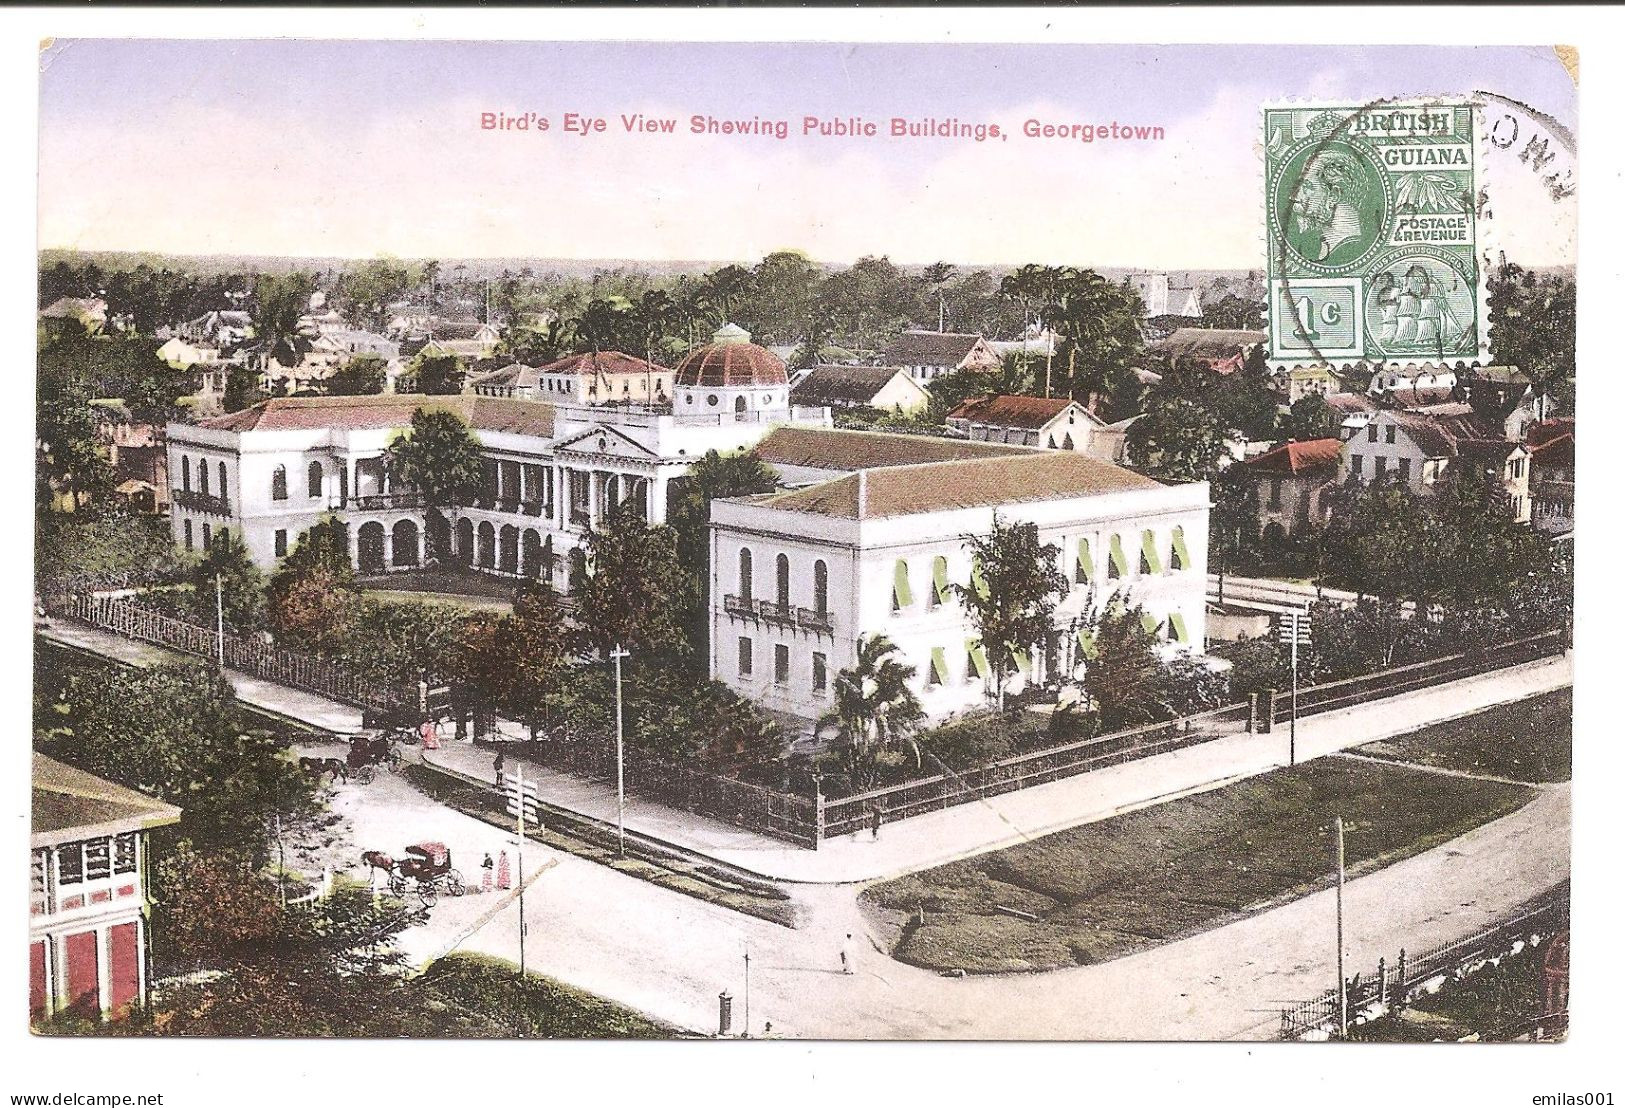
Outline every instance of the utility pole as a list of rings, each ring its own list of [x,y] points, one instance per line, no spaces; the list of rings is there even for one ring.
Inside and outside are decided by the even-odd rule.
[[[1344,963],[1343,907],[1345,876],[1344,832],[1342,819],[1340,815],[1335,820],[1337,863],[1336,907],[1336,937],[1337,991],[1340,1037],[1346,1041],[1348,1033],[1348,1012]]]
[[[744,1023],[743,1038],[750,1038],[750,956],[747,944],[744,954],[745,981],[744,988]]]
[[[516,851],[516,860],[518,881],[519,943],[519,974],[522,979],[526,972],[526,921],[524,909],[524,892],[525,888],[523,844],[525,840],[525,798],[523,768],[523,763],[518,763],[516,769],[516,799],[518,840]]]
[[[1296,739],[1296,727],[1298,715],[1298,698],[1299,676],[1298,660],[1299,648],[1299,613],[1295,610],[1291,613],[1292,627],[1291,664],[1292,672],[1291,715],[1289,730],[1289,766],[1295,765]]]
[[[223,591],[222,575],[217,572],[215,576],[217,611],[217,659],[219,664],[223,669],[225,660],[224,655]]]
[[[617,644],[611,652],[615,665],[616,711],[617,814],[618,830],[618,850],[621,857],[625,857],[625,834],[624,743],[622,687],[622,660],[630,654]]]

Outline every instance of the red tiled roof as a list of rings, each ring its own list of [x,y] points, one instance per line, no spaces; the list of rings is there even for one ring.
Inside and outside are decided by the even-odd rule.
[[[1525,440],[1532,448],[1536,448],[1549,441],[1565,436],[1574,436],[1576,429],[1576,420],[1572,417],[1562,417],[1531,423],[1526,430]]]
[[[765,348],[748,342],[722,341],[697,348],[686,356],[675,368],[674,384],[678,386],[730,387],[788,385],[788,373],[784,362]]]
[[[1331,437],[1284,443],[1242,463],[1251,471],[1265,473],[1282,473],[1296,475],[1319,469],[1335,468],[1338,464],[1343,443],[1341,439]]]
[[[1164,487],[1158,481],[1073,451],[1041,451],[1003,457],[980,458],[864,470],[802,489],[766,495],[753,500],[759,506],[847,519],[885,518],[948,510],[1072,498]]]
[[[947,418],[1000,426],[1033,429],[1040,428],[1075,403],[1068,398],[1047,398],[1013,395],[991,395],[966,400],[949,413]]]
[[[930,436],[786,426],[773,429],[750,452],[762,462],[769,464],[844,471],[1034,453],[1036,448],[977,442]]]
[[[344,397],[272,398],[244,410],[200,421],[201,428],[234,432],[336,429],[351,430],[406,428],[418,408],[453,411],[476,431],[481,430],[551,437],[553,430],[553,406],[533,401],[468,395],[442,396],[398,394],[377,396]]]
[[[1561,434],[1544,440],[1531,448],[1532,464],[1539,466],[1555,466],[1572,468],[1575,460],[1575,438],[1573,434]]]
[[[547,374],[590,375],[601,372],[607,375],[628,374],[664,373],[669,371],[665,367],[618,351],[606,351],[581,353],[570,355],[539,367],[539,372]]]

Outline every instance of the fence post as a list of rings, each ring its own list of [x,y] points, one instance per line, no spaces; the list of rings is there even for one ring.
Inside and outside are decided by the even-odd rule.
[[[820,787],[815,786],[814,809],[814,825],[813,848],[818,850],[825,833],[825,799]]]
[[[1246,724],[1246,732],[1251,733],[1258,731],[1258,694],[1254,692],[1248,694],[1248,714]]]
[[[1402,947],[1399,952],[1396,977],[1396,992],[1395,1007],[1402,1005],[1405,999],[1406,975],[1406,950]]]
[[[1259,733],[1272,733],[1276,712],[1276,702],[1278,695],[1277,690],[1269,689],[1266,693],[1266,710],[1259,718]]]
[[[1380,956],[1377,973],[1377,990],[1376,999],[1379,1004],[1386,1005],[1389,993],[1389,988],[1386,959]]]

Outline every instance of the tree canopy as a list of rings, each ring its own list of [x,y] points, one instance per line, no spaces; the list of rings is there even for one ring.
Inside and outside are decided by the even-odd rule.
[[[995,695],[1002,710],[1005,690],[1017,655],[1048,639],[1054,620],[1055,604],[1067,591],[1068,579],[1059,567],[1059,548],[1040,542],[1037,525],[1030,522],[1005,523],[995,514],[988,535],[963,534],[962,541],[971,552],[976,571],[971,585],[955,584],[949,586],[962,602],[983,646],[993,674]]]

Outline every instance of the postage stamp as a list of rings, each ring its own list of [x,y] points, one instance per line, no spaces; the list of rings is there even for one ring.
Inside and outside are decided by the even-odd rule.
[[[1264,109],[1264,132],[1270,361],[1276,365],[1364,362],[1479,362],[1488,355],[1476,200],[1480,194],[1480,154],[1474,107],[1466,100],[1431,100],[1347,105],[1297,105]]]

